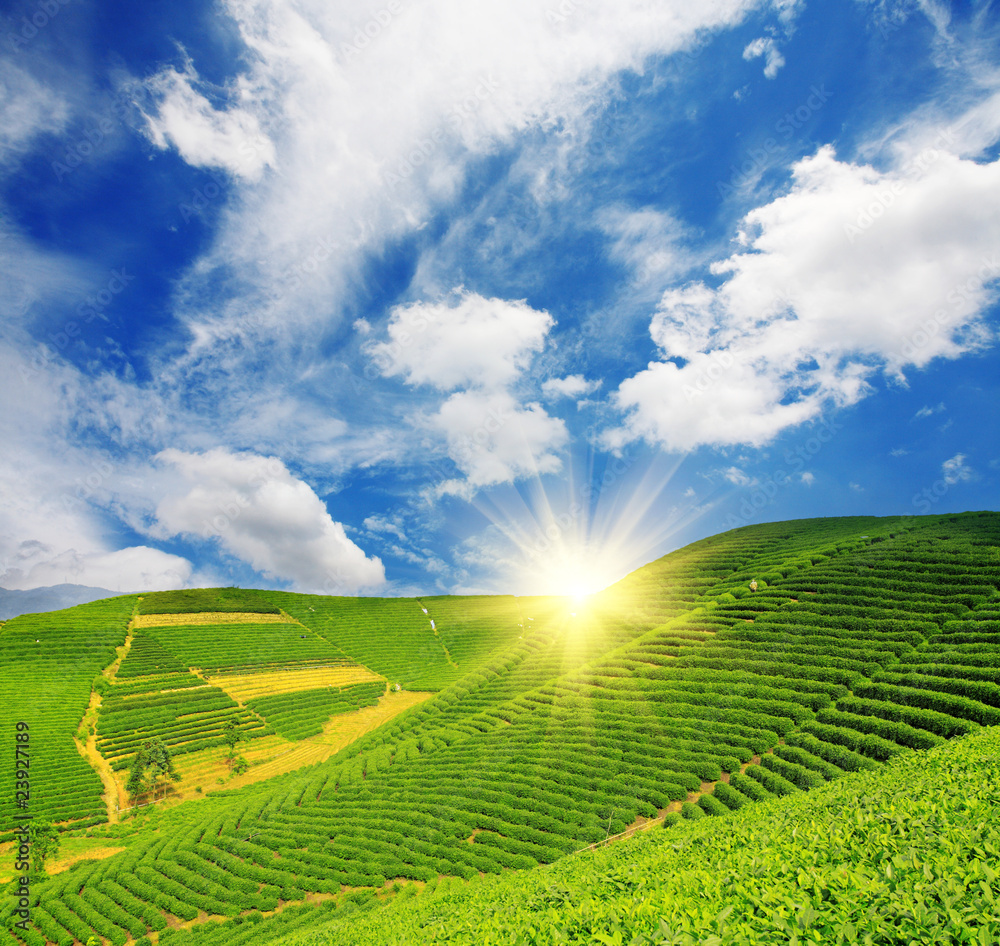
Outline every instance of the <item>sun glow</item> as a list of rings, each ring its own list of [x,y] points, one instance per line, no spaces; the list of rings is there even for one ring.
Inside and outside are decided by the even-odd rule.
[[[514,486],[478,494],[473,504],[491,526],[470,545],[470,560],[491,561],[495,586],[507,593],[563,597],[573,610],[632,571],[670,549],[671,537],[704,512],[704,508],[681,504],[661,514],[651,515],[654,504],[668,488],[681,460],[658,457],[640,460],[623,457],[615,459],[597,458],[593,452],[584,457],[567,456],[559,477],[538,475]]]

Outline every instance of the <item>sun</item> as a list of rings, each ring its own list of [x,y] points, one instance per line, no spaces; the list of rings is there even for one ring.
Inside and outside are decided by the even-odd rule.
[[[578,606],[620,577],[611,562],[604,561],[586,547],[574,549],[561,549],[560,554],[541,568],[537,577],[538,584],[544,593],[569,599]]]

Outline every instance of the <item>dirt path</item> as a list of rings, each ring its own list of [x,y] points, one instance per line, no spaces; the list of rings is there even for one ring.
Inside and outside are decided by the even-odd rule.
[[[599,848],[662,824],[667,814],[680,811],[684,802],[674,801],[667,808],[660,810],[656,818],[648,819],[640,815],[636,821],[622,832],[574,851],[570,856]],[[723,772],[719,780],[710,782],[702,782],[698,791],[689,792],[686,801],[694,803],[704,794],[712,794],[719,781],[728,783],[730,773]],[[749,762],[741,764],[739,772],[744,773],[750,765],[759,765],[761,761],[761,755],[754,755]],[[773,753],[773,747],[766,750],[765,754]],[[784,744],[784,739],[779,739],[779,744]]]
[[[112,768],[96,748],[96,735],[90,732],[91,727],[96,724],[97,714],[103,697],[96,691],[92,691],[90,703],[82,723],[87,736],[86,742],[81,742],[78,733],[73,740],[78,750],[100,777],[104,786],[104,797],[109,823],[116,824],[119,820],[119,808],[125,806],[121,790]]]
[[[74,737],[74,743],[78,751],[98,774],[104,786],[103,796],[107,810],[109,824],[119,823],[119,809],[126,805],[122,787],[119,783],[112,768],[96,748],[96,727],[102,696],[96,690],[92,690],[89,704],[77,733]],[[129,652],[134,637],[135,615],[129,623],[124,643],[116,649],[116,659],[102,671],[102,676],[109,680],[113,680],[122,662]],[[86,733],[86,740],[81,739],[81,733]]]

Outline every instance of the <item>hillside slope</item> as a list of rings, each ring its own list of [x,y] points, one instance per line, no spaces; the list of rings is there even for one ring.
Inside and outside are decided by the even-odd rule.
[[[436,892],[399,900],[365,917],[344,910],[324,928],[283,940],[291,946],[398,946],[445,942],[461,946],[592,943],[761,946],[794,943],[851,946],[857,943],[964,943],[984,946],[1000,942],[1000,783],[996,778],[1000,757],[1000,729],[990,728],[926,753],[905,752],[884,768],[843,778],[815,792],[749,807],[723,821],[711,819],[629,839],[612,847],[562,860],[548,868],[474,881],[469,885],[442,884]],[[268,924],[258,927],[257,942],[267,942]]]
[[[317,766],[168,811],[129,838],[126,852],[34,886],[33,929],[17,935],[25,943],[73,941],[95,934],[117,943],[171,924],[158,939],[181,946],[255,941],[254,909],[277,909],[282,936],[330,918],[316,898],[334,905],[358,896],[347,889],[479,875],[547,863],[679,809],[687,816],[721,815],[761,800],[819,786],[848,772],[879,768],[885,761],[1000,721],[1000,679],[996,660],[1000,630],[1000,514],[976,513],[938,518],[812,520],[747,527],[693,544],[641,569],[575,611],[565,599],[499,598],[492,613],[489,599],[351,600],[273,593],[265,596],[301,622],[315,637],[392,680],[416,666],[412,680],[441,690],[435,695]],[[237,919],[245,931],[208,921]]]

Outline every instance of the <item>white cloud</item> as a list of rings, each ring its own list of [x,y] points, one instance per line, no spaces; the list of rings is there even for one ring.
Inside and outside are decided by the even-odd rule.
[[[800,479],[802,483],[808,486],[812,486],[815,481],[815,475],[809,471],[805,471],[800,474]]]
[[[725,479],[734,485],[740,487],[746,487],[752,485],[755,481],[742,470],[737,467],[733,466],[725,470],[720,471]]]
[[[868,379],[880,369],[903,380],[906,365],[923,366],[938,356],[953,358],[991,343],[994,335],[983,317],[996,300],[1000,270],[1000,216],[993,212],[1000,185],[1000,162],[974,162],[941,151],[924,161],[885,171],[840,161],[828,145],[794,166],[790,192],[746,215],[747,250],[715,264],[712,271],[725,279],[717,289],[698,282],[665,293],[651,323],[651,335],[666,357],[682,360],[657,362],[621,384],[613,399],[628,415],[624,425],[603,435],[612,448],[641,437],[672,450],[689,450],[700,444],[765,444],[784,429],[819,415],[827,404],[841,406],[856,402],[870,391]]]
[[[785,65],[785,61],[774,39],[769,37],[762,37],[754,40],[746,46],[743,52],[743,58],[748,61],[763,56],[765,60],[764,76],[771,79],[775,78],[781,67]]]
[[[855,492],[859,492],[859,493],[864,491],[864,487],[859,484],[855,482],[850,482],[848,485],[851,490]]]
[[[581,374],[549,379],[542,384],[542,394],[549,398],[559,398],[563,397],[578,398],[593,393],[601,387],[602,381],[598,379],[587,381]]]
[[[244,78],[237,81],[232,91],[233,105],[225,110],[215,109],[207,99],[195,89],[198,77],[188,62],[184,73],[169,67],[148,81],[148,88],[158,104],[156,115],[146,115],[150,139],[160,148],[175,147],[187,163],[195,166],[222,168],[234,175],[252,181],[258,181],[266,167],[275,165],[275,153],[273,144],[262,131],[259,121],[250,109],[255,91]]]
[[[34,543],[25,543],[8,575],[3,577],[4,587],[30,588],[70,583],[126,592],[169,590],[185,587],[191,579],[193,570],[191,563],[184,558],[144,546],[139,546],[104,552],[81,552],[71,549],[56,553],[52,547]]]
[[[384,516],[373,515],[366,518],[363,522],[364,527],[373,532],[378,533],[387,533],[395,536],[401,541],[407,541],[407,538],[401,526],[398,518],[391,520]]]
[[[34,138],[43,133],[55,133],[61,131],[69,118],[70,110],[64,97],[7,59],[0,59],[0,167],[11,162],[24,153]]]
[[[385,577],[381,560],[369,557],[348,537],[342,524],[335,522],[311,486],[293,476],[279,459],[246,453],[236,454],[219,447],[197,455],[170,448],[159,453],[159,459],[176,469],[191,486],[187,492],[165,497],[158,505],[152,535],[163,538],[182,534],[217,539],[222,548],[272,580],[291,581],[297,590],[335,594],[352,594],[384,585]]]
[[[514,481],[519,478],[558,472],[563,463],[555,451],[567,445],[568,435],[564,422],[549,416],[539,404],[520,405],[508,392],[491,392],[466,391],[452,394],[432,420],[432,425],[442,431],[447,439],[449,455],[466,477],[465,481],[450,480],[436,487],[438,494],[470,495],[476,489]]]
[[[115,591],[159,590],[186,585],[194,575],[191,563],[181,557],[143,546],[115,550],[115,508],[127,490],[128,469],[113,454],[80,445],[80,435],[95,429],[112,442],[134,442],[144,414],[136,403],[145,399],[147,411],[156,412],[155,400],[109,377],[86,378],[62,359],[58,340],[50,347],[29,344],[14,328],[8,328],[8,338],[0,344],[0,375],[10,380],[4,391],[4,409],[0,414],[0,440],[18,448],[0,452],[0,586],[22,589],[66,582],[102,587]],[[61,280],[57,263],[25,249],[18,258],[38,274],[51,271],[48,284],[43,280],[37,290],[42,304],[74,285],[65,273]]]
[[[932,416],[945,410],[945,404],[942,402],[935,407],[931,407],[926,405],[917,411],[914,417],[920,419]]]
[[[211,346],[233,336],[286,331],[296,324],[327,325],[356,284],[359,255],[423,226],[438,203],[456,196],[469,159],[507,145],[524,132],[541,126],[583,127],[607,91],[607,82],[625,70],[644,70],[649,57],[680,51],[706,32],[733,26],[762,5],[760,0],[707,0],[703,3],[600,0],[576,7],[563,23],[551,22],[549,0],[514,0],[501,4],[470,4],[454,0],[407,4],[384,25],[372,20],[370,11],[355,7],[355,14],[319,0],[265,0],[252,4],[229,0],[223,4],[246,48],[244,75],[227,90],[229,101],[217,106],[191,65],[167,68],[147,82],[160,105],[148,115],[150,133],[157,146],[174,147],[193,165],[222,167],[257,183],[252,187],[236,185],[231,202],[222,211],[216,242],[182,282],[178,309],[199,344]],[[358,37],[371,20],[376,34],[361,48]],[[224,294],[217,289],[219,273],[226,274]]]
[[[690,267],[694,261],[689,246],[689,235],[682,224],[673,215],[651,208],[633,210],[617,205],[603,209],[598,218],[599,227],[613,240],[609,247],[610,257],[627,265],[632,272],[634,281],[640,286],[649,283],[658,284],[660,289],[669,280]]]
[[[466,386],[495,390],[510,385],[529,363],[532,355],[541,349],[553,321],[549,313],[533,309],[524,302],[482,297],[473,293],[462,293],[455,303],[415,303],[393,309],[388,327],[389,341],[372,344],[368,350],[386,376],[402,375],[408,383],[430,385],[443,392]]]
[[[966,456],[960,453],[942,463],[942,469],[943,477],[946,483],[951,484],[969,481],[975,478],[975,472],[966,462]]]

